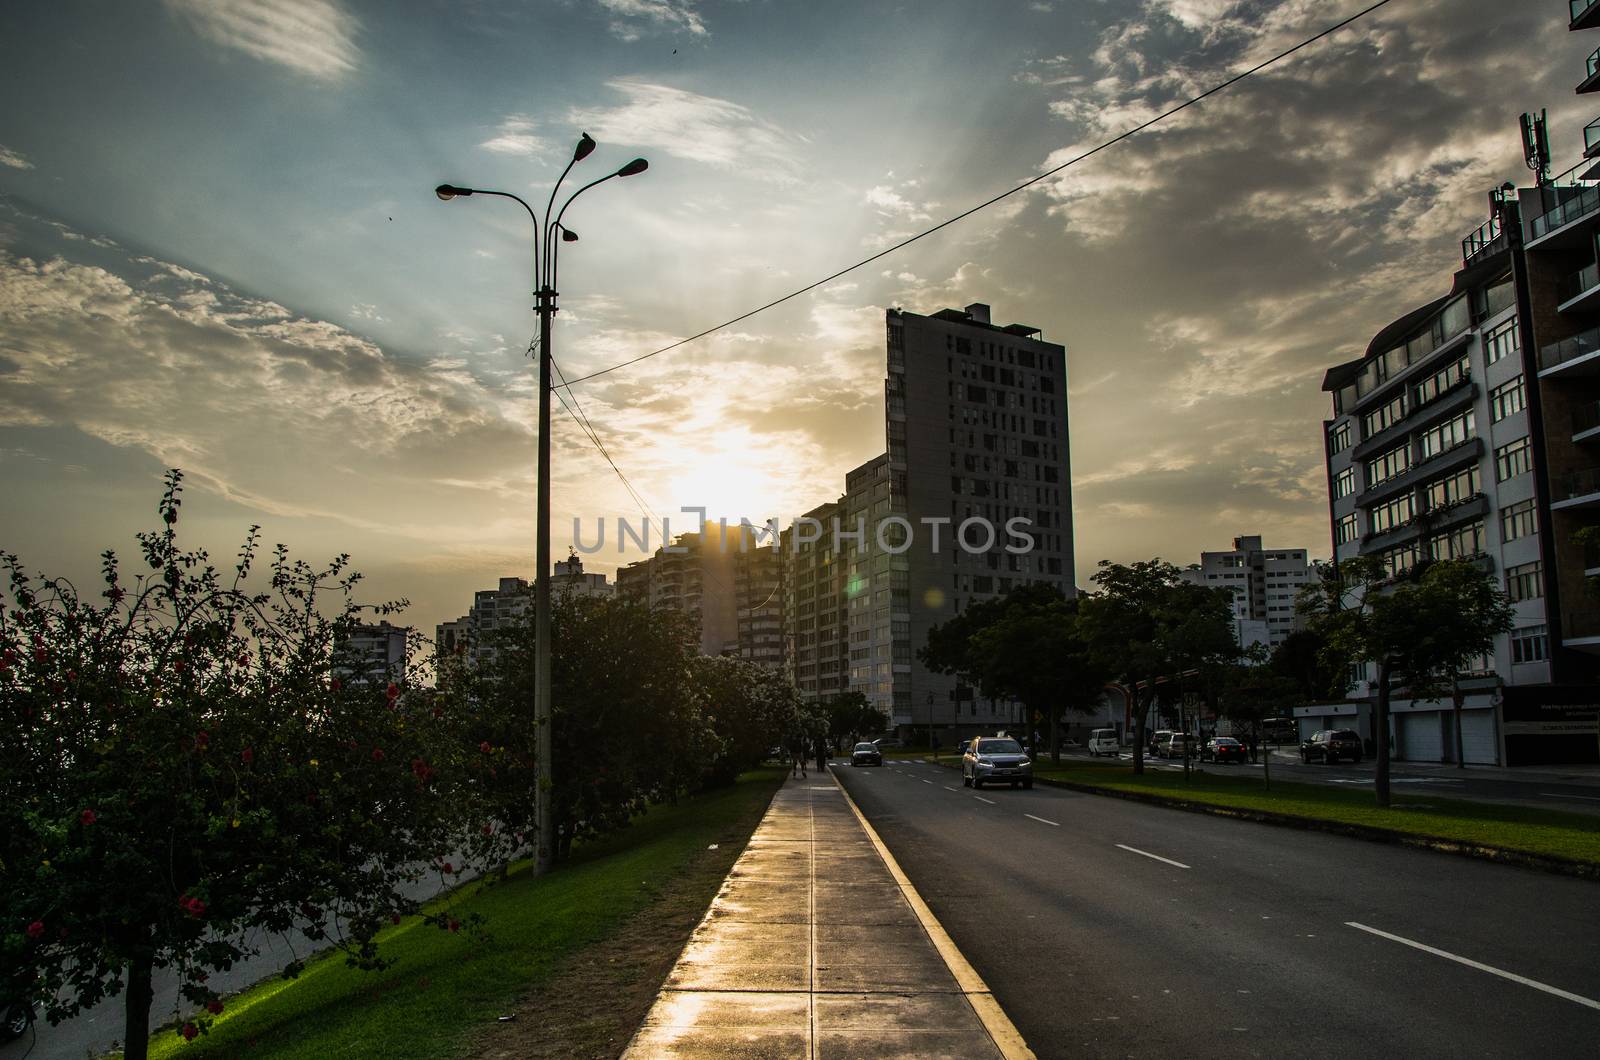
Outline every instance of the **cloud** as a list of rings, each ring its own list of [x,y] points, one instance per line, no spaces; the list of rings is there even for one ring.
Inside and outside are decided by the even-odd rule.
[[[361,25],[337,0],[164,0],[168,9],[188,22],[201,36],[215,44],[235,49],[262,60],[280,64],[297,72],[322,81],[337,81],[355,70],[361,57],[354,39]]]
[[[535,123],[524,115],[514,114],[506,117],[500,124],[495,135],[478,146],[492,152],[524,156],[532,156],[542,151],[546,144],[534,134]]]
[[[627,79],[608,80],[606,87],[626,97],[623,103],[611,108],[574,110],[572,122],[592,132],[598,140],[666,151],[675,156],[726,170],[736,170],[775,180],[796,180],[803,141],[758,116],[741,104],[668,86]]]
[[[706,36],[708,32],[703,20],[695,9],[692,0],[597,0],[599,6],[613,16],[610,26],[612,32],[625,41],[636,41],[646,32],[687,33],[692,36]]]
[[[35,168],[33,163],[21,154],[0,143],[0,166],[23,170],[27,170]]]

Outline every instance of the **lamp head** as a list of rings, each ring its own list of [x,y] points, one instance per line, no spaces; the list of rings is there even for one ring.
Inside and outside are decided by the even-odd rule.
[[[565,242],[577,242],[579,238],[578,234],[563,225],[561,226],[562,234],[562,240]]]
[[[617,176],[625,177],[635,175],[644,172],[648,167],[648,162],[643,158],[636,158],[617,171]]]
[[[441,184],[435,190],[436,196],[442,201],[448,201],[457,196],[469,196],[473,194],[472,189],[457,187],[447,184]]]
[[[581,136],[580,140],[576,146],[574,153],[574,161],[580,161],[587,157],[596,148],[596,141],[585,132]]]

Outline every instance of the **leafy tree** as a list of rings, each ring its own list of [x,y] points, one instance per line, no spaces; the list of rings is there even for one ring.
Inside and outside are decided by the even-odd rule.
[[[785,734],[794,728],[802,712],[798,690],[783,676],[746,661],[728,657],[696,657],[693,665],[695,682],[706,703],[706,716],[713,732],[721,738],[722,746],[707,776],[718,784],[731,783],[740,772],[760,764],[769,748],[782,742]]]
[[[445,852],[470,847],[459,749],[448,715],[428,709],[405,683],[344,682],[338,649],[359,612],[353,594],[359,579],[344,556],[319,569],[274,551],[265,590],[251,590],[259,539],[253,528],[227,578],[203,551],[183,551],[177,542],[181,475],[173,470],[159,506],[162,528],[138,535],[144,574],[125,580],[118,555],[104,552],[100,599],[83,596],[67,580],[31,577],[14,554],[0,557],[9,578],[9,605],[0,608],[0,959],[0,994],[36,998],[54,1023],[125,989],[125,1055],[133,1060],[147,1055],[154,969],[176,968],[183,998],[215,1015],[223,1004],[206,984],[208,975],[254,952],[254,933],[298,931],[339,946],[361,967],[382,966],[374,938],[382,924],[414,908],[401,889],[427,872],[456,873]],[[179,1027],[185,1038],[205,1032],[210,1018],[203,1015]]]
[[[981,674],[983,683],[1003,696],[1022,702],[1030,716],[1029,733],[1036,740],[1037,727],[1031,723],[1031,715],[1043,713],[1047,718],[1052,757],[1059,762],[1060,722],[1062,711],[1093,709],[1109,674],[1082,634],[1078,620],[1078,601],[1066,599],[1053,591],[1048,594],[1033,592],[1016,598],[995,620],[974,633],[969,650]]]
[[[1301,599],[1301,609],[1325,638],[1332,656],[1370,664],[1376,669],[1373,691],[1376,755],[1375,790],[1378,806],[1390,805],[1389,710],[1393,686],[1405,686],[1413,697],[1438,696],[1442,683],[1453,685],[1465,660],[1492,649],[1494,637],[1510,628],[1510,608],[1487,575],[1466,561],[1445,561],[1423,564],[1394,576],[1373,557],[1356,557],[1329,569],[1320,585]]]
[[[865,695],[859,692],[844,692],[831,697],[824,705],[828,721],[828,733],[837,745],[841,741],[877,735],[886,729],[883,713],[869,703]]]
[[[1082,602],[1080,612],[1086,637],[1101,665],[1124,686],[1144,692],[1135,709],[1134,773],[1142,774],[1147,709],[1158,693],[1158,678],[1176,678],[1215,660],[1231,658],[1237,651],[1228,592],[1184,582],[1177,567],[1157,559],[1126,565],[1102,561],[1093,581],[1101,588]]]

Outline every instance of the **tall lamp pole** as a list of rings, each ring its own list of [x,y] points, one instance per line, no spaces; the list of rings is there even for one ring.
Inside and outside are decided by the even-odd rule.
[[[556,307],[559,245],[563,242],[577,242],[577,234],[562,224],[562,217],[572,201],[589,189],[612,178],[636,175],[648,169],[648,162],[640,157],[577,190],[556,210],[555,199],[571,167],[591,154],[597,143],[585,132],[576,146],[573,156],[551,190],[543,224],[529,203],[513,193],[440,184],[434,191],[441,201],[475,195],[490,195],[514,200],[526,210],[534,225],[532,255],[535,310],[539,317],[539,389],[536,517],[535,606],[535,693],[534,700],[535,758],[539,777],[535,796],[536,872],[542,875],[553,866],[555,853],[554,839],[550,633],[550,431],[552,380],[552,325]]]

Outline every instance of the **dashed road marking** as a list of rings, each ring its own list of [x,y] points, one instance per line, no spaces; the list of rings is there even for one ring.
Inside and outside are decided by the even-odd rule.
[[[1025,813],[1023,816],[1035,821],[1055,827],[1060,827],[1059,823],[1052,821],[1030,814]]]
[[[1579,1004],[1600,1011],[1600,1002],[1513,973],[1418,942],[1355,922],[1345,922],[1348,926],[1431,954]]]
[[[1118,848],[1180,868],[1185,869],[1192,869],[1189,865],[1151,853],[1119,843],[1115,844]]]
[[[990,805],[995,805],[996,803],[980,796],[972,796],[978,801],[983,802]]]

